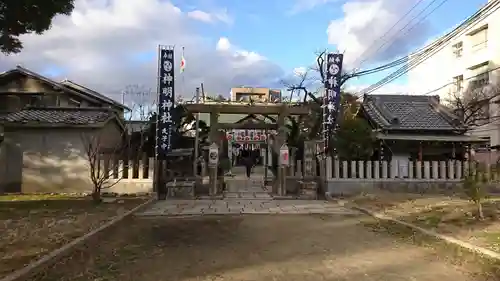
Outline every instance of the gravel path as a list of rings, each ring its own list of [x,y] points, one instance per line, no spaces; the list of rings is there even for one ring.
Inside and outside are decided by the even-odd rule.
[[[447,281],[480,280],[468,268],[452,265],[430,249],[411,245],[396,240],[387,234],[374,232],[360,223],[360,220],[371,220],[362,215],[242,215],[237,216],[204,217],[175,219],[134,217],[116,229],[97,245],[79,251],[65,261],[32,280],[80,280],[183,281],[228,280],[235,281],[256,280],[295,281],[348,280],[363,281],[367,280],[396,281],[414,280],[423,281]]]

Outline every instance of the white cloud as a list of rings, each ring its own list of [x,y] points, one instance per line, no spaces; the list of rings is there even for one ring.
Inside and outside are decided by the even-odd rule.
[[[245,60],[238,59],[237,66],[242,67],[249,66],[256,63],[267,61],[267,58],[255,52],[245,50],[233,45],[229,40],[229,39],[225,37],[220,37],[216,45],[216,49],[221,55],[233,57],[233,58],[244,57]]]
[[[402,18],[418,0],[357,0],[347,2],[343,6],[344,17],[331,21],[327,29],[328,41],[331,45],[336,45],[339,51],[345,52],[345,58],[344,62],[347,68],[358,68],[361,61],[366,60],[366,62],[361,65],[362,69],[368,63],[387,60],[406,55],[414,49],[416,45],[422,44],[427,37],[428,25],[424,22],[414,27],[412,26],[421,19],[421,16],[414,20],[402,31],[403,27],[418,14],[425,5],[419,6],[388,33],[392,26]]]
[[[298,67],[294,68],[293,72],[295,76],[301,76],[305,74],[308,70],[306,67]]]
[[[227,10],[223,10],[218,12],[210,13],[199,10],[195,10],[187,13],[187,16],[193,19],[204,22],[209,23],[222,22],[227,24],[231,24],[233,23],[233,19],[228,15]]]
[[[371,94],[369,95],[376,94],[401,94],[405,95],[406,94],[419,94],[417,93],[412,93],[412,92],[409,85],[403,84],[390,83],[386,85],[368,94]],[[370,86],[371,85],[352,85],[350,84],[345,87],[345,90],[348,92],[355,93],[359,93]]]
[[[288,12],[289,15],[294,15],[303,12],[311,10],[319,6],[329,3],[333,2],[337,2],[340,0],[296,0],[294,4],[290,10]]]
[[[228,38],[224,37],[221,37],[217,43],[216,48],[216,50],[221,51],[227,51],[231,49],[231,43],[230,43]]]
[[[284,73],[280,67],[254,52],[246,50],[231,48],[223,52],[217,49],[213,38],[205,38],[189,28],[189,16],[168,1],[162,0],[108,0],[105,6],[103,1],[91,0],[77,0],[75,9],[71,16],[61,16],[56,18],[51,29],[42,35],[25,35],[21,37],[25,47],[20,54],[6,57],[0,60],[0,72],[19,64],[38,72],[49,68],[63,71],[63,75],[57,79],[66,77],[117,98],[114,94],[120,93],[128,84],[139,84],[156,89],[157,65],[156,51],[159,44],[169,44],[176,45],[177,54],[176,59],[180,62],[180,46],[185,47],[186,69],[182,78],[178,71],[176,87],[178,93],[185,96],[191,96],[199,83],[203,82],[207,93],[228,93],[230,88],[235,85],[261,85],[273,86]],[[232,45],[226,38],[228,46]]]
[[[191,18],[201,21],[210,23],[213,22],[214,19],[211,14],[208,13],[203,11],[197,10],[189,12],[186,14]]]

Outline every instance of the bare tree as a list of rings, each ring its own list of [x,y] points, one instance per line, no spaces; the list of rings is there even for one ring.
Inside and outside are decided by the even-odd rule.
[[[458,116],[462,125],[464,125],[460,128],[461,134],[480,126],[495,122],[500,118],[500,114],[496,113],[492,114],[494,111],[489,108],[492,106],[500,103],[500,84],[498,83],[492,84],[492,83],[484,85],[478,84],[473,81],[469,87],[463,92],[455,91],[451,94],[449,99],[445,101],[452,110],[454,114]]]
[[[327,54],[327,50],[322,50],[315,53],[316,57],[315,65],[310,67],[302,73],[296,73],[295,79],[290,79],[293,81],[282,81],[282,83],[290,93],[290,101],[296,93],[299,97],[302,93],[302,103],[306,103],[307,99],[309,98],[317,104],[321,105],[323,100],[315,95],[322,90],[326,80],[325,71],[325,55]],[[340,84],[341,88],[350,78],[356,77],[356,73],[348,74],[344,71],[340,80]],[[313,87],[316,86],[316,89]],[[311,90],[312,87],[314,90]]]
[[[156,109],[156,92],[146,86],[134,84],[126,86],[122,93],[122,102],[131,108],[131,111],[127,114],[131,115],[130,120],[136,120],[145,121],[150,119],[152,114]]]
[[[110,188],[119,183],[123,177],[124,169],[128,169],[129,161],[127,161],[127,165],[119,165],[118,159],[132,160],[132,165],[137,165],[143,154],[149,135],[152,117],[156,108],[155,95],[149,88],[137,85],[128,85],[122,93],[122,102],[128,106],[130,110],[122,117],[118,112],[116,116],[123,123],[125,127],[120,129],[119,135],[114,135],[105,129],[101,129],[88,133],[81,133],[81,141],[83,145],[87,162],[90,180],[93,186],[92,197],[98,203],[101,199],[102,191]],[[126,175],[130,177],[133,175]]]
[[[123,175],[123,166],[118,166],[116,161],[112,159],[122,151],[127,150],[127,141],[128,137],[125,130],[118,140],[116,136],[110,138],[110,134],[106,134],[105,129],[101,129],[90,133],[82,133],[81,138],[88,166],[89,177],[93,186],[92,197],[95,202],[100,202],[102,191],[110,188],[117,184],[121,179],[120,175]],[[111,173],[118,173],[118,179],[112,179]],[[116,141],[109,141],[112,139]]]

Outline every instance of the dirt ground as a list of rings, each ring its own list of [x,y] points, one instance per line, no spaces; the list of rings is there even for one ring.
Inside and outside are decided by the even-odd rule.
[[[429,248],[416,246],[396,239],[386,233],[374,231],[366,226],[372,219],[362,215],[241,215],[235,216],[181,218],[146,218],[132,217],[115,228],[96,244],[83,247],[74,252],[72,256],[28,280],[45,281],[65,280],[82,281],[110,280],[157,281],[231,280],[235,281],[256,280],[292,281],[349,280],[361,281],[365,280],[402,281],[408,280],[431,281],[445,281],[486,280],[480,274],[482,269],[473,264],[454,264],[451,260]]]
[[[112,203],[103,203],[97,206],[88,198],[52,196],[0,196],[0,278],[16,270],[21,268],[53,250],[99,227],[116,216],[133,208],[146,200],[145,198],[139,199],[130,199],[118,200]]]

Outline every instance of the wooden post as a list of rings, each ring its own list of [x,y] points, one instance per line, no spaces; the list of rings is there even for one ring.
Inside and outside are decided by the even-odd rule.
[[[419,142],[419,148],[418,157],[418,161],[422,162],[423,156],[423,147],[422,142]]]
[[[210,128],[209,139],[210,143],[218,142],[219,141],[218,134],[218,122],[219,112],[215,107],[210,114]]]
[[[274,144],[275,148],[274,149],[278,152],[278,156],[281,146],[285,143],[286,139],[286,132],[284,128],[285,124],[285,117],[284,110],[282,110],[278,116],[278,135],[276,136]],[[283,169],[281,163],[278,163],[277,175],[278,183],[277,191],[278,195],[282,195],[283,189]]]
[[[217,174],[219,158],[219,147],[216,142],[213,142],[211,146],[210,144],[209,151],[208,161],[210,172],[210,179],[209,196],[213,196],[217,195],[218,188],[217,187],[218,176]]]

